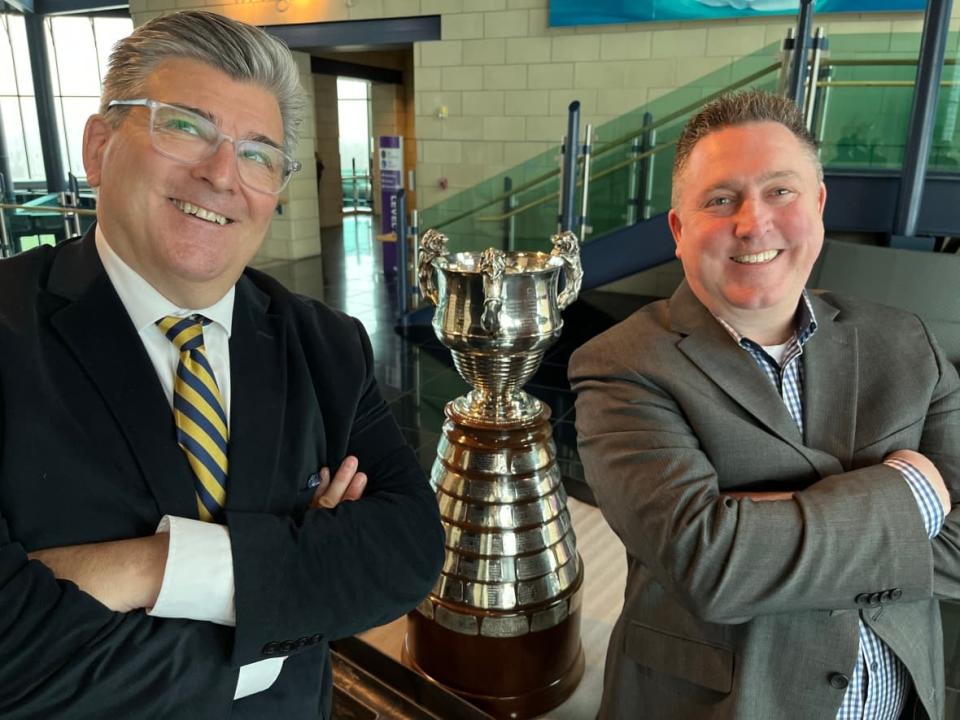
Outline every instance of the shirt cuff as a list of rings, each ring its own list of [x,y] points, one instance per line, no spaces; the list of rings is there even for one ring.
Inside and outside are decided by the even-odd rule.
[[[157,617],[199,620],[235,627],[234,582],[232,549],[227,526],[172,516],[163,516],[156,533],[169,532],[169,549],[161,587],[157,601],[147,614]]]
[[[910,463],[898,458],[892,458],[884,461],[885,464],[899,471],[910,488],[922,517],[923,522],[929,538],[934,538],[940,531],[945,519],[945,512],[936,492],[925,475]]]
[[[240,667],[234,698],[236,700],[265,690],[272,686],[279,675],[286,657],[277,657],[266,659]]]

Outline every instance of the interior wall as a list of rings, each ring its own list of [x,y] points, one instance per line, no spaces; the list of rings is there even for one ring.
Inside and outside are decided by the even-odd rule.
[[[159,14],[187,7],[203,8],[259,25],[393,18],[427,15],[441,15],[442,40],[413,45],[413,76],[419,206],[425,208],[556,145],[564,132],[566,107],[574,99],[581,101],[581,123],[601,124],[769,44],[779,42],[794,21],[788,16],[705,22],[660,23],[554,28],[548,27],[548,0],[354,0],[350,3],[328,0],[297,4],[257,0],[227,4],[197,0],[131,0],[130,9],[136,25]],[[884,53],[883,35],[922,30],[922,13],[915,13],[817,15],[815,25],[823,25],[828,33],[870,33],[875,35],[874,53]],[[960,26],[960,3],[953,4],[952,27]],[[438,109],[446,108],[446,118],[438,118]],[[313,147],[303,154],[312,159]]]
[[[314,91],[315,123],[315,141],[316,153],[325,167],[318,183],[319,223],[322,228],[341,224],[343,203],[341,178],[341,164],[339,152],[339,131],[336,77],[331,75],[316,74],[312,76]]]

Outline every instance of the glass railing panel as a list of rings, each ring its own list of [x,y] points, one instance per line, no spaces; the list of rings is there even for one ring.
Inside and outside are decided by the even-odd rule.
[[[894,170],[902,166],[920,38],[915,32],[871,35],[841,35],[830,38],[830,51],[823,64],[831,69],[821,90],[817,124],[825,166],[835,168]],[[714,71],[594,129],[588,216],[587,242],[642,218],[642,209],[630,204],[638,168],[633,145],[650,121],[656,129],[651,173],[653,178],[646,204],[648,216],[669,209],[673,144],[691,112],[719,92],[751,87],[775,92],[779,84],[778,42],[734,63]],[[492,245],[506,249],[544,250],[557,225],[559,192],[558,153],[555,148],[422,212],[421,228],[439,226],[450,238],[452,250],[479,249]],[[960,73],[956,64],[960,34],[950,33],[930,160],[931,171],[960,169]],[[508,197],[504,195],[507,178],[515,191]]]
[[[420,220],[421,228],[439,227],[448,237],[450,250],[479,249],[492,245],[503,248],[544,250],[549,248],[548,238],[556,231],[559,209],[559,151],[554,148],[423,211]],[[686,117],[683,111],[728,86],[732,81],[771,65],[776,56],[777,44],[772,45],[652,101],[643,107],[623,115],[595,130],[594,140],[597,168],[606,173],[600,180],[596,201],[591,190],[589,216],[595,228],[594,235],[602,228],[621,227],[626,221],[626,191],[618,185],[629,173],[629,167],[610,168],[629,159],[631,137],[643,126],[645,113],[651,112],[656,120],[679,114],[680,124]],[[514,189],[509,198],[505,197],[507,179]],[[514,209],[511,217],[504,217],[510,206]]]
[[[622,118],[599,129],[589,188],[589,224],[592,232],[583,240],[586,242],[638,221],[646,210],[647,217],[664,212],[670,207],[670,197],[672,166],[676,142],[691,113],[707,99],[728,89],[732,86],[776,90],[779,68],[770,62],[770,57],[747,57],[735,67],[748,71],[732,81],[729,68],[708,75],[670,95],[670,100],[677,101],[672,110],[658,107],[653,102],[645,109],[655,128],[653,135],[646,140],[653,150],[650,156],[652,182],[646,197],[632,198],[643,185],[640,179],[642,167],[634,151],[636,144],[643,148],[642,121],[632,127],[632,134],[624,133],[605,144],[601,138],[612,137],[608,127],[615,123],[623,130]]]
[[[830,75],[821,77],[817,133],[822,145],[821,156],[826,166],[833,168],[896,170],[902,166],[913,100],[920,35],[915,32],[872,35],[839,35],[830,37],[830,52],[826,62]],[[957,148],[960,132],[960,77],[956,63],[960,33],[952,32],[948,37],[929,163],[930,171],[955,171],[960,160]]]

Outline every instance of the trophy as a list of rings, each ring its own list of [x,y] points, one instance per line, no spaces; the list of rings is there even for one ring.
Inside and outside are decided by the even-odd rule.
[[[473,387],[468,393],[449,402],[430,481],[438,499],[446,535],[446,555],[442,573],[428,597],[409,615],[403,650],[404,662],[498,718],[526,718],[542,714],[564,701],[576,687],[585,667],[579,633],[583,570],[571,524],[546,405],[521,390],[563,328],[560,312],[577,298],[582,278],[578,240],[568,231],[552,237],[553,252],[505,252],[492,248],[479,253],[446,254],[446,236],[432,229],[423,236],[418,266],[422,295],[437,306],[432,325],[439,339],[451,351],[458,373]],[[561,271],[566,283],[557,295]]]

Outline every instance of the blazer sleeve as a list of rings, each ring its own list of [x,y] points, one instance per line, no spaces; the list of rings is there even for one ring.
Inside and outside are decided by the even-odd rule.
[[[429,592],[442,566],[444,537],[437,501],[414,455],[380,393],[374,376],[372,349],[362,325],[352,318],[346,337],[327,338],[344,358],[359,364],[359,387],[355,389],[356,407],[344,409],[343,416],[352,418],[345,453],[357,456],[368,480],[363,496],[357,501],[340,503],[335,509],[309,509],[301,519],[264,513],[227,513],[234,561],[236,616],[234,662],[241,665],[276,654],[288,655],[322,642],[341,638],[394,619],[411,609]],[[325,382],[349,382],[339,373]]]
[[[960,379],[957,372],[928,330],[929,340],[934,352],[939,372],[939,376],[925,421],[921,444],[917,449],[931,460],[941,473],[949,490],[953,508],[946,518],[940,533],[932,541],[934,569],[934,595],[947,599],[960,599]]]
[[[6,719],[37,718],[151,717],[156,718],[220,717],[231,704],[239,671],[230,664],[231,629],[207,623],[150,618],[142,612],[114,613],[70,582],[58,581],[43,563],[28,560],[25,550],[10,535],[6,521],[0,515],[0,716]]]
[[[860,608],[855,598],[862,593],[901,588],[903,602],[930,598],[933,588],[933,554],[911,492],[898,471],[880,464],[831,475],[796,493],[792,501],[758,502],[721,495],[716,471],[674,397],[657,384],[619,361],[616,347],[599,342],[579,350],[571,359],[570,378],[575,391],[579,448],[588,481],[609,524],[624,542],[628,553],[646,566],[656,579],[694,615],[713,622],[743,622],[757,615],[820,609]],[[938,382],[920,449],[937,462],[936,449],[958,444],[956,373]],[[944,565],[955,566],[956,549],[938,540]],[[955,537],[957,514],[951,514],[951,537]]]

